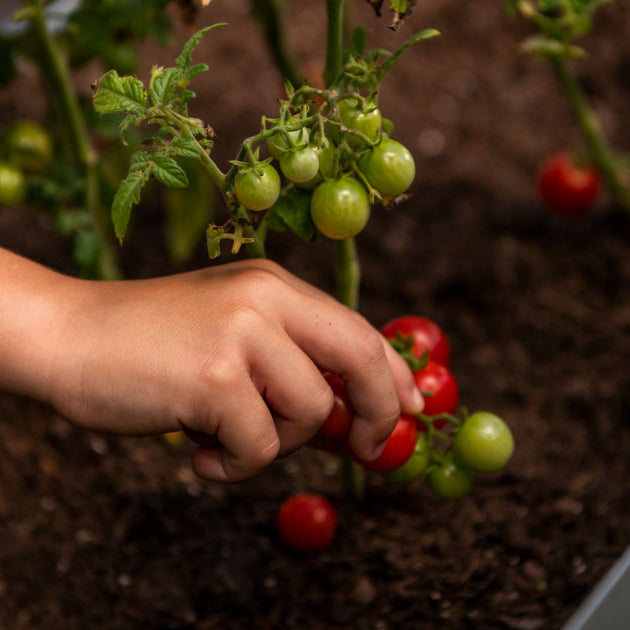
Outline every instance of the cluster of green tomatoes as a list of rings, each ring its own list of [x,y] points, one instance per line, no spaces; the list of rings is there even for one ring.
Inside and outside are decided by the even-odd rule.
[[[286,180],[288,187],[297,187],[311,192],[310,215],[318,231],[332,239],[343,239],[356,236],[368,222],[372,203],[379,201],[386,205],[407,191],[415,176],[414,158],[406,147],[389,136],[386,129],[391,130],[391,124],[382,117],[374,97],[369,98],[355,92],[341,96],[334,90],[317,90],[306,86],[296,91],[290,101],[282,102],[279,119],[263,121],[263,131],[251,142],[265,142],[270,156],[262,161],[245,142],[247,160],[232,162],[238,168],[233,180],[233,193],[238,202],[250,211],[263,211],[272,207],[281,193],[282,183],[278,168]],[[296,108],[295,104],[308,95],[311,102]],[[313,97],[320,99],[319,110],[313,114]]]
[[[36,122],[29,120],[23,120],[13,124],[7,131],[2,143],[2,158],[0,162],[0,206],[13,206],[22,203],[25,199],[28,188],[28,175],[43,173],[48,168],[53,156],[53,146],[51,138],[47,131]]]

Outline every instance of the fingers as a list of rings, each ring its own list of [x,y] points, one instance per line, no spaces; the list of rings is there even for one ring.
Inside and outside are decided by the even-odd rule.
[[[383,339],[383,341],[388,361],[391,369],[402,411],[407,414],[414,415],[421,413],[424,408],[424,400],[414,381],[412,373],[407,363],[396,351],[387,340]]]
[[[235,372],[233,376],[225,379],[223,383],[224,387],[220,396],[204,396],[204,405],[209,416],[193,429],[216,434],[222,448],[200,448],[195,451],[192,462],[196,474],[208,480],[224,482],[239,481],[253,476],[276,458],[280,447],[280,442],[271,413],[244,369],[242,373]]]

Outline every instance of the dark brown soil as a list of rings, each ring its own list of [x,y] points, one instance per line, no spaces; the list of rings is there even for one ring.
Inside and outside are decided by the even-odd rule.
[[[488,0],[465,4],[431,0],[421,4],[403,33],[393,34],[357,2],[356,14],[372,28],[373,43],[392,48],[415,28],[438,27],[444,36],[423,44],[403,58],[383,87],[382,108],[396,123],[396,135],[413,149],[419,169],[412,200],[390,212],[378,210],[359,242],[363,267],[362,311],[376,326],[403,312],[423,313],[439,321],[451,339],[454,371],[468,409],[489,408],[506,418],[514,432],[518,450],[505,473],[479,478],[468,498],[450,503],[437,500],[422,482],[395,489],[372,477],[366,503],[344,502],[331,456],[305,448],[248,482],[227,487],[197,481],[189,467],[187,446],[177,450],[158,437],[141,439],[105,437],[80,431],[33,402],[0,396],[0,627],[14,630],[289,628],[536,630],[559,629],[629,542],[630,492],[630,302],[630,220],[607,196],[587,218],[569,222],[549,215],[538,204],[531,181],[536,164],[548,153],[579,138],[545,63],[520,56],[517,47],[528,26],[505,19],[499,5]],[[216,1],[201,14],[206,22],[229,20],[230,29],[212,34],[199,53],[211,62],[212,72],[198,83],[198,111],[218,131],[218,159],[231,159],[242,137],[255,131],[261,111],[272,114],[278,79],[243,0]],[[580,64],[581,77],[614,145],[630,147],[630,54],[624,41],[630,25],[629,8],[619,1],[602,9],[587,45],[591,56]],[[273,522],[280,501],[296,490],[325,492],[340,510],[340,531],[330,550],[313,558],[288,552],[276,538]],[[0,244],[72,273],[68,243],[56,237],[48,220],[24,208],[0,211]],[[137,277],[169,272],[153,210],[141,208],[123,256],[128,274]],[[271,254],[295,273],[329,290],[332,286],[329,243],[305,246],[295,239],[272,238]],[[304,59],[319,60],[323,3],[292,2],[294,44]],[[35,81],[27,67],[19,83],[0,93],[0,107],[7,121],[22,115],[41,116]],[[168,63],[175,53],[146,46],[142,74],[154,63]],[[76,79],[86,90],[100,68],[89,68]],[[194,265],[205,264],[202,242]]]

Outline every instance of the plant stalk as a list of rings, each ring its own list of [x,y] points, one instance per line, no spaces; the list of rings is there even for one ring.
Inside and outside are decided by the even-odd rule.
[[[550,61],[559,82],[568,99],[571,110],[576,119],[584,139],[591,158],[605,180],[611,192],[624,209],[630,213],[630,191],[624,183],[621,169],[607,140],[596,115],[590,106],[576,78],[570,70],[567,59],[559,57],[552,57]]]
[[[109,235],[111,227],[108,215],[103,210],[99,202],[97,165],[98,155],[92,146],[89,137],[87,126],[71,83],[70,72],[65,57],[46,27],[42,0],[31,0],[32,11],[31,20],[37,37],[42,48],[41,63],[57,91],[58,105],[68,125],[70,139],[74,154],[84,172],[86,180],[85,203],[87,209],[94,221],[95,228],[99,234],[102,245],[98,271],[99,275],[102,279],[120,279],[122,275]]]
[[[327,28],[326,59],[324,73],[324,79],[326,87],[330,87],[340,74],[342,65],[343,55],[344,25],[344,16],[345,0],[326,0],[327,14]]]

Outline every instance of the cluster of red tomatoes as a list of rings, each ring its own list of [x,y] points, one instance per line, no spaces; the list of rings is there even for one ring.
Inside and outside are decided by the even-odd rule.
[[[327,379],[335,395],[335,403],[331,414],[322,426],[314,443],[319,447],[351,457],[365,469],[382,473],[391,483],[409,483],[425,475],[433,493],[444,499],[459,499],[470,491],[475,473],[490,473],[502,469],[513,455],[514,443],[510,428],[494,413],[479,411],[461,420],[454,415],[458,408],[459,394],[457,384],[450,370],[450,346],[442,329],[429,319],[414,315],[397,318],[383,327],[380,331],[408,361],[412,368],[416,384],[425,397],[425,410],[417,417],[401,415],[381,454],[376,460],[367,462],[354,457],[346,442],[352,425],[352,409],[346,394],[344,382],[337,375],[327,374]],[[277,528],[282,539],[290,546],[301,551],[311,552],[325,549],[334,537],[337,521],[335,510],[324,496],[305,493],[290,497],[281,507],[277,517]]]
[[[46,170],[52,159],[53,149],[51,138],[45,129],[35,122],[28,120],[24,120],[16,123],[8,129],[2,145],[2,152],[3,156],[0,162],[0,206],[12,206],[22,203],[26,197],[27,187],[27,174],[40,173]]]
[[[365,227],[370,215],[371,203],[376,198],[385,202],[402,194],[409,188],[415,176],[415,165],[413,157],[406,147],[387,136],[383,129],[383,121],[380,110],[374,101],[354,95],[321,107],[318,114],[312,116],[306,108],[303,115],[286,110],[268,131],[267,146],[271,158],[261,161],[236,163],[239,168],[233,183],[233,191],[237,200],[248,210],[261,211],[271,208],[281,193],[282,182],[274,161],[290,186],[296,186],[310,192],[310,215],[315,226],[321,233],[332,239],[345,239],[356,235]]]

